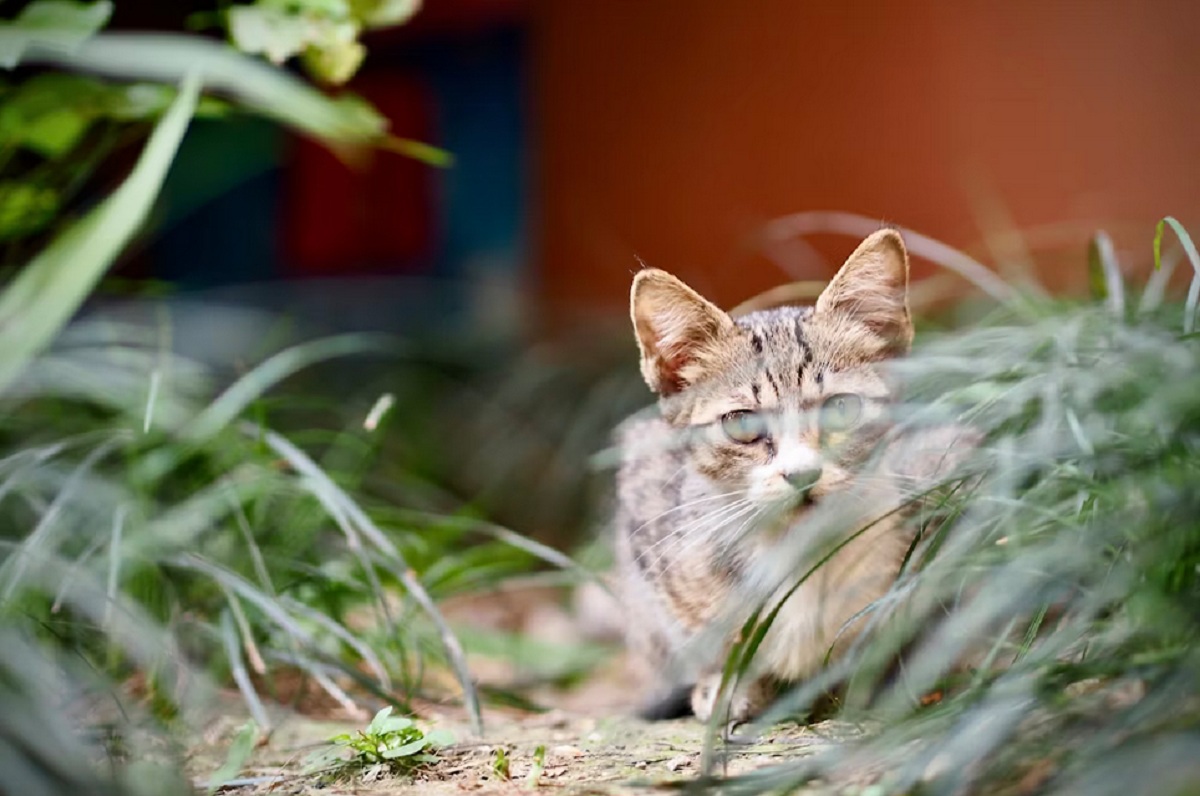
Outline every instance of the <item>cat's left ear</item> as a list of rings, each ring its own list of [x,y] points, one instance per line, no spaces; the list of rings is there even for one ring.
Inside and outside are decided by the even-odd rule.
[[[658,269],[644,269],[635,276],[631,291],[631,314],[641,355],[641,370],[649,387],[663,397],[677,393],[703,376],[708,360],[719,349],[718,342],[736,327],[731,317],[674,276]]]
[[[827,315],[837,314],[863,325],[885,342],[887,354],[899,354],[907,352],[911,344],[913,331],[907,300],[909,266],[907,252],[901,235],[896,230],[884,229],[870,235],[858,246],[819,297],[815,306],[815,313]]]

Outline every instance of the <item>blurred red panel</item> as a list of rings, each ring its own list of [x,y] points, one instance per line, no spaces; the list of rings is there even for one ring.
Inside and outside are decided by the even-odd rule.
[[[1155,219],[1169,212],[1200,225],[1200,53],[1193,34],[1200,29],[1200,4],[1193,0],[966,3],[913,0],[805,2],[794,0],[538,0],[532,10],[537,195],[541,214],[536,223],[543,295],[553,306],[621,305],[639,260],[675,272],[729,305],[788,278],[755,239],[769,219],[801,210],[843,210],[914,228],[995,263],[999,255],[1019,260],[1023,246],[1033,249],[1043,282],[1064,290],[1085,281],[1085,240],[1099,226],[1112,232],[1123,255],[1146,266]],[[793,250],[796,277],[827,279],[855,242],[845,236],[814,241],[826,262]],[[917,277],[935,271],[928,262],[917,262]]]
[[[335,157],[328,149],[307,139],[296,139],[287,168],[282,225],[284,257],[294,276],[341,275],[358,272],[410,272],[428,268],[432,259],[436,219],[434,169],[420,162],[391,153],[376,153],[360,168],[352,168]],[[398,135],[430,142],[434,136],[434,105],[429,90],[417,79],[402,73],[378,71],[361,74],[353,83],[352,90],[370,100],[391,122],[391,130]]]

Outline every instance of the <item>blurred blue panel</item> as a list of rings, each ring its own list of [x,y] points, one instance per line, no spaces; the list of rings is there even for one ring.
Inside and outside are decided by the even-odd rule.
[[[525,258],[526,172],[526,119],[524,89],[524,36],[517,30],[505,30],[455,46],[432,47],[418,54],[419,69],[425,72],[437,98],[440,144],[455,154],[455,166],[443,172],[443,248],[438,259],[438,272],[450,276],[470,276],[471,262],[518,270]]]
[[[284,134],[276,125],[261,119],[243,118],[193,121],[165,184],[156,227],[151,243],[154,277],[174,282],[185,289],[275,278],[279,272],[276,222],[280,184],[278,161]]]
[[[396,279],[389,290],[373,280],[374,290],[354,291],[346,280],[290,280],[287,290],[266,291],[235,286],[287,278],[278,238],[282,191],[285,185],[287,133],[268,121],[245,117],[195,122],[170,173],[145,256],[152,277],[169,281],[185,291],[232,286],[216,292],[226,299],[318,316],[320,320],[341,327],[331,303],[341,300],[328,291],[353,293],[354,326],[369,323],[406,329],[473,326],[501,331],[513,328],[522,314],[514,298],[525,275],[528,200],[525,35],[515,28],[464,35],[444,35],[372,49],[364,68],[376,78],[390,73],[414,76],[428,85],[435,107],[436,144],[454,153],[454,167],[437,171],[436,250],[427,272],[432,280]],[[362,264],[347,262],[338,274],[363,279]]]

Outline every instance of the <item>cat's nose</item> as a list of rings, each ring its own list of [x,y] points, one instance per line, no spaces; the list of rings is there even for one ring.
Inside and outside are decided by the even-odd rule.
[[[821,474],[821,468],[808,468],[789,472],[782,473],[785,479],[795,490],[805,493],[814,486],[819,479]]]

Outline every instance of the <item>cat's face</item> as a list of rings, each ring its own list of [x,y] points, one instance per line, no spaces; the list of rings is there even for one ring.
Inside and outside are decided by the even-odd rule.
[[[636,276],[632,296],[632,314],[642,354],[642,370],[648,384],[660,395],[664,417],[679,429],[693,468],[722,487],[760,504],[805,504],[846,486],[885,430],[889,388],[878,369],[879,362],[908,350],[913,332],[907,306],[907,258],[900,234],[885,229],[864,240],[811,308],[783,307],[733,319],[666,272],[645,269]]]

